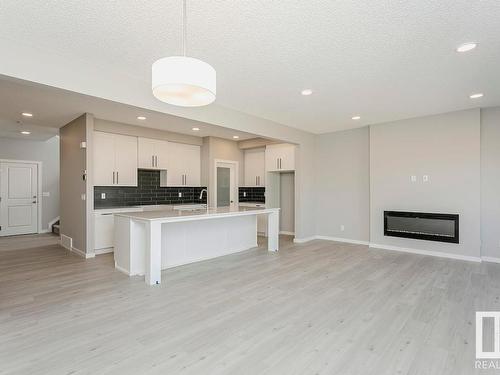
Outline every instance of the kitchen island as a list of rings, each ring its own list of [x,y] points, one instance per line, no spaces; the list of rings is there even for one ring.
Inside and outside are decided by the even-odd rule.
[[[257,246],[257,215],[268,215],[268,251],[278,251],[279,243],[279,208],[236,207],[187,209],[172,209],[157,211],[133,212],[124,212],[115,214],[114,256],[115,260],[115,268],[131,276],[136,275],[144,275],[146,284],[152,285],[161,283],[161,270],[168,268],[230,254],[249,249]]]

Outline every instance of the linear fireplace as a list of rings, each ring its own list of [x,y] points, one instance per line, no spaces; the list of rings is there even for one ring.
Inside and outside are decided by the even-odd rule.
[[[453,243],[459,243],[459,215],[455,214],[431,213],[394,211],[384,211],[384,235],[388,236],[408,238]]]

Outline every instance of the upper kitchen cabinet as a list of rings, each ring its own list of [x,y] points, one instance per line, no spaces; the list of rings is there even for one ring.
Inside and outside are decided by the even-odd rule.
[[[266,146],[265,155],[266,172],[281,171],[295,171],[295,145],[289,144],[276,144]]]
[[[265,164],[266,166],[265,148],[258,148],[254,149],[248,149],[244,151],[244,186],[249,187],[261,186],[265,186]]]
[[[137,186],[137,138],[135,137],[95,131],[94,136],[93,166],[94,172],[93,176],[94,180],[94,185],[99,186]]]
[[[201,150],[200,146],[169,142],[168,151],[167,181],[166,186],[200,186],[201,182]]]
[[[168,165],[168,160],[169,154],[168,150],[170,143],[166,141],[159,140],[139,137],[138,140],[138,167],[142,169],[154,169],[163,170],[167,169]]]

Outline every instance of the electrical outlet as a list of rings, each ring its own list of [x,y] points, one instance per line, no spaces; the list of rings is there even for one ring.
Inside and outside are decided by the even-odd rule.
[[[243,197],[246,197],[247,195],[247,193],[245,192],[243,192]]]
[[[104,199],[102,200],[106,199],[106,193],[101,193],[101,199]]]
[[[345,230],[345,226],[344,225],[340,225],[340,230],[343,231]]]
[[[178,192],[178,197],[181,198],[182,198],[182,192]]]
[[[411,175],[410,177],[410,181],[413,183],[417,181],[417,176],[415,175]]]
[[[423,175],[423,182],[429,182],[429,175]]]

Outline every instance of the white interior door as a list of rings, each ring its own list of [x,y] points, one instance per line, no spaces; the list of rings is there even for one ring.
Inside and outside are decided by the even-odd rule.
[[[219,207],[234,206],[237,204],[236,199],[236,192],[238,187],[236,181],[236,167],[234,163],[220,162],[216,162],[216,206]]]
[[[20,162],[1,162],[0,167],[0,224],[1,228],[0,232],[0,236],[38,233],[38,168],[37,164],[24,163]]]

